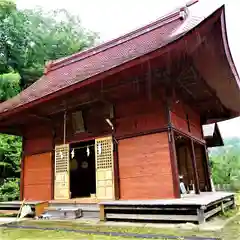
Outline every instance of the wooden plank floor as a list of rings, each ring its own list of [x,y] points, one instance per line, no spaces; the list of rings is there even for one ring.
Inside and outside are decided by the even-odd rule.
[[[58,203],[65,204],[94,204],[99,203],[99,200],[95,198],[90,198],[91,197],[87,198],[76,198],[59,200],[52,200],[48,202],[52,204]]]
[[[196,222],[200,224],[204,222],[212,216],[222,211],[223,212],[228,208],[235,208],[234,197],[234,193],[220,192],[205,192],[198,195],[190,194],[178,199],[145,200],[128,200],[105,202],[100,202],[100,220],[105,221],[117,220],[128,221],[164,221]]]
[[[168,199],[148,200],[120,200],[114,201],[100,202],[100,204],[107,205],[116,205],[114,206],[121,205],[187,205],[202,206],[206,206],[212,203],[228,197],[232,197],[235,193],[221,192],[202,192],[202,193],[198,195],[194,194],[188,194],[178,199]]]

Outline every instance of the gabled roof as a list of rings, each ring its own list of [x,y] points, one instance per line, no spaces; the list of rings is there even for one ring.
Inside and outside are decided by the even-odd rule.
[[[58,93],[63,93],[71,90],[72,87],[82,82],[105,73],[135,59],[139,58],[152,52],[162,48],[180,38],[193,29],[203,20],[200,18],[195,18],[189,15],[187,7],[176,9],[176,10],[152,23],[127,34],[121,37],[88,50],[74,54],[71,56],[54,61],[48,63],[45,70],[45,74],[33,84],[16,96],[0,104],[0,117],[20,111],[20,110],[39,103],[45,99],[51,99]]]
[[[152,23],[116,39],[98,46],[82,52],[77,53],[65,58],[47,63],[45,74],[38,80],[18,95],[0,104],[0,114],[5,112],[5,113],[22,106],[31,103],[70,86],[122,64],[126,62],[141,56],[157,49],[176,39],[176,36],[172,36],[172,33],[178,29],[184,21],[183,14],[186,15],[186,9],[178,9]],[[78,62],[77,67],[75,68],[69,65]],[[64,71],[60,70],[64,65]]]

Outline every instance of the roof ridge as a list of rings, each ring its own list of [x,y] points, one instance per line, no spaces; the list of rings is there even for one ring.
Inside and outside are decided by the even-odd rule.
[[[51,61],[48,62],[45,67],[44,73],[47,74],[47,73],[65,65],[67,65],[80,60],[87,58],[100,52],[101,52],[130,40],[139,36],[147,32],[152,30],[156,27],[163,26],[177,19],[181,18],[184,20],[188,15],[189,14],[188,7],[192,5],[197,2],[198,2],[198,0],[194,0],[187,3],[186,2],[185,6],[176,8],[176,9],[154,21],[153,21],[148,24],[136,29],[117,38],[111,40],[99,45],[88,49],[83,51],[78,52],[73,54],[68,57],[64,57],[57,60]]]

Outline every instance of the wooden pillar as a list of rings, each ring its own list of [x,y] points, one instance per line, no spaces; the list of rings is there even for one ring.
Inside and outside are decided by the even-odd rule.
[[[191,140],[191,156],[193,171],[194,180],[195,192],[196,194],[200,194],[200,190],[199,181],[197,170],[196,158],[194,144],[193,140],[191,138],[190,142]]]
[[[52,174],[51,178],[52,176],[51,182],[52,180],[51,189],[51,198],[54,199],[54,186],[55,180],[54,182],[55,178],[55,142],[56,132],[53,126],[52,137],[52,152],[51,156],[52,166]]]
[[[211,177],[211,173],[209,159],[207,149],[205,144],[203,148],[204,158],[204,160],[203,158],[204,163],[206,178],[207,181],[208,191],[212,191]]]
[[[114,155],[113,153],[114,169],[114,182],[115,196],[115,200],[119,200],[120,198],[120,186],[119,169],[119,158],[118,145],[118,141],[116,140],[115,133],[115,129],[114,129],[112,134],[113,144],[113,149]]]
[[[166,115],[168,123],[168,136],[169,148],[171,165],[172,173],[173,186],[174,194],[175,198],[180,198],[180,183],[178,169],[177,158],[175,142],[175,135],[172,127],[171,110],[172,97],[173,93],[171,86],[167,86],[169,87],[166,90],[166,100],[165,104],[166,108]]]
[[[174,194],[175,198],[180,198],[180,185],[178,169],[177,158],[176,152],[175,139],[173,130],[170,128],[169,127],[168,132],[169,143],[170,157],[172,173],[173,184],[174,190]]]
[[[99,212],[99,217],[100,221],[105,221],[106,220],[105,209],[103,204],[100,204],[99,207],[100,211]]]
[[[22,141],[22,151],[21,162],[21,166],[20,181],[20,200],[23,200],[24,198],[24,167],[25,151],[24,152],[25,144],[25,139],[23,136]]]
[[[66,123],[67,117],[67,112],[65,109],[64,113],[63,120],[64,125],[63,123],[63,144],[67,143],[66,142],[67,127]]]

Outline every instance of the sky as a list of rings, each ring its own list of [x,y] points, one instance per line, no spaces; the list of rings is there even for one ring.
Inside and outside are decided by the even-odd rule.
[[[105,0],[69,0],[65,1],[53,0],[16,0],[17,6],[20,8],[33,8],[36,6],[40,6],[47,10],[49,9],[64,8],[74,14],[79,15],[82,21],[82,25],[86,28],[99,33],[101,40],[106,41],[117,37],[157,19],[178,7],[184,6],[189,1],[183,0],[169,0],[165,1],[161,0],[123,0],[119,1]],[[226,15],[227,31],[230,48],[233,58],[239,73],[240,73],[240,49],[239,45],[240,39],[240,34],[239,27],[236,20],[239,16],[240,0],[199,0],[199,2],[189,8],[191,13],[196,16],[205,17],[219,7],[224,4],[226,8]],[[224,138],[237,136],[240,137],[240,117],[235,119],[226,121],[219,123],[220,130]]]

